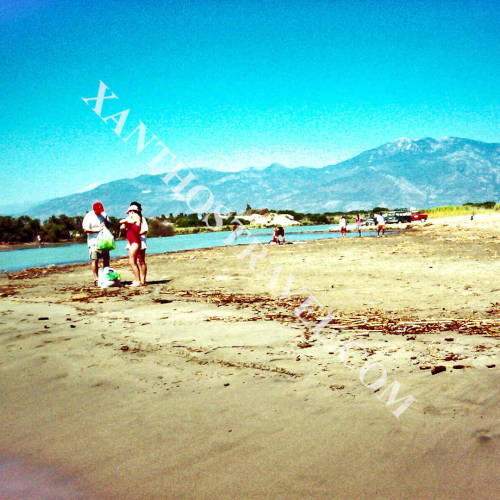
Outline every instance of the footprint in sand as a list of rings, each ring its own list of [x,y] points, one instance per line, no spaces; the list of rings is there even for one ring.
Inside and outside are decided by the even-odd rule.
[[[479,443],[483,445],[491,442],[493,438],[491,437],[489,429],[477,429],[472,435]]]

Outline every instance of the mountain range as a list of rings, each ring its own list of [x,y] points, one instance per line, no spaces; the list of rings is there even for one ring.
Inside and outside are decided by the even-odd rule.
[[[200,168],[182,171],[177,174],[183,178],[190,172],[196,177],[179,196],[171,189],[180,182],[174,178],[169,186],[162,180],[164,175],[144,175],[131,179],[121,179],[100,185],[88,191],[54,199],[32,206],[23,213],[44,219],[50,215],[64,213],[68,215],[84,214],[96,199],[102,201],[109,215],[121,216],[131,200],[140,201],[147,216],[195,212],[208,197],[208,189],[192,198],[190,209],[182,195],[195,186],[206,186],[214,196],[215,203],[239,212],[245,209],[246,205],[276,209],[289,209],[302,212],[346,211],[371,208],[375,206],[396,207],[425,207],[500,199],[500,144],[483,142],[462,138],[446,137],[441,139],[427,138],[413,140],[402,138],[362,153],[346,161],[320,168],[303,167],[289,168],[275,163],[264,169],[250,168],[236,172],[224,172]]]

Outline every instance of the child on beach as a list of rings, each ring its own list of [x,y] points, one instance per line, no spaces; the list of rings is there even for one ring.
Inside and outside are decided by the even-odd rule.
[[[141,233],[142,217],[138,206],[132,203],[126,211],[127,218],[120,220],[120,229],[126,229],[126,236],[128,243],[129,263],[135,278],[131,285],[133,287],[141,286],[145,283],[141,279],[140,271],[137,262],[141,246]]]

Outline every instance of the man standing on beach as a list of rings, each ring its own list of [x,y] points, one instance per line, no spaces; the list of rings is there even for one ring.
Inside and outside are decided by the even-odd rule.
[[[94,277],[94,283],[97,287],[98,277],[99,258],[103,260],[103,267],[109,267],[109,250],[97,250],[97,236],[102,229],[109,226],[110,222],[104,210],[104,208],[101,202],[95,202],[92,207],[92,210],[86,214],[82,222],[82,227],[84,232],[87,233],[87,242],[89,250],[89,257],[91,261],[91,267]]]
[[[383,237],[385,234],[385,220],[381,212],[375,215],[375,216],[377,224],[377,236],[380,237],[381,232]]]
[[[343,239],[346,237],[347,227],[347,223],[345,218],[342,214],[339,220],[339,224],[341,235],[341,239]]]

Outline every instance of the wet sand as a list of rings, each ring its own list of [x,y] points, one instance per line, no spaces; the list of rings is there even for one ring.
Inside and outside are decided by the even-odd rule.
[[[0,426],[0,454],[5,458],[0,466],[0,482],[9,480],[10,488],[30,487],[35,473],[47,478],[45,486],[76,491],[83,498],[493,498],[499,494],[500,405],[498,349],[500,345],[500,217],[477,215],[475,222],[463,217],[422,224],[390,237],[321,240],[300,245],[219,248],[149,256],[149,286],[141,289],[121,288],[102,290],[94,288],[87,264],[21,273],[0,279]],[[124,280],[132,277],[125,260],[114,262]],[[395,400],[387,404],[396,381],[400,387]],[[329,314],[328,325],[320,323]]]

